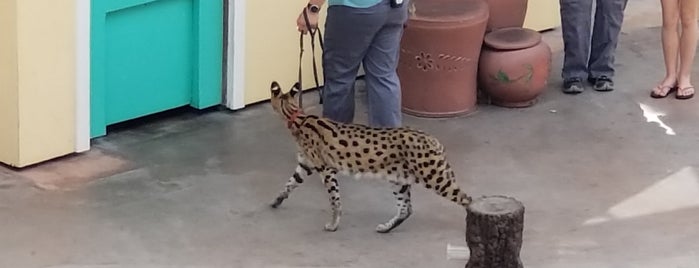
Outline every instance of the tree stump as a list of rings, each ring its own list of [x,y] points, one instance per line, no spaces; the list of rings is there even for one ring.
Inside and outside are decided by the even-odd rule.
[[[474,200],[468,208],[466,220],[467,224],[466,241],[470,250],[470,258],[465,268],[523,268],[520,256],[520,252],[522,244],[522,238],[524,214],[524,205],[513,198],[502,196],[488,196]]]

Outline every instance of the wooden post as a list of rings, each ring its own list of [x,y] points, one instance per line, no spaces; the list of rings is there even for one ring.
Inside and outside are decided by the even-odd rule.
[[[522,244],[522,238],[524,214],[524,205],[513,198],[502,196],[488,196],[474,200],[468,208],[466,220],[467,224],[466,241],[470,250],[470,258],[465,268],[524,268],[519,255]]]

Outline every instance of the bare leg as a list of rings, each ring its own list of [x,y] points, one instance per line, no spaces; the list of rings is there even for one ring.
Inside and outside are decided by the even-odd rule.
[[[404,184],[394,183],[392,189],[393,187],[393,194],[397,200],[397,213],[395,216],[385,223],[379,224],[376,229],[377,232],[382,233],[387,233],[400,225],[412,214],[411,195],[411,184]]]
[[[680,44],[680,67],[678,83],[679,89],[677,95],[681,97],[690,95],[694,93],[691,82],[691,74],[695,56],[697,44],[697,0],[681,0],[679,5],[680,9],[680,16],[682,27],[682,34]]]
[[[666,96],[672,87],[676,86],[678,73],[677,69],[678,67],[679,33],[679,18],[680,14],[679,9],[679,0],[661,0],[662,8],[663,25],[662,26],[662,44],[666,71],[666,75],[662,82],[652,90],[656,96]]]

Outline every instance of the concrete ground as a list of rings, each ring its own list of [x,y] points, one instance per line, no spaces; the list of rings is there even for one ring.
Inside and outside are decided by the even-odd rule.
[[[465,212],[426,190],[414,188],[414,215],[391,234],[377,234],[373,228],[394,214],[394,200],[387,185],[374,181],[340,180],[345,212],[339,231],[330,234],[321,230],[329,216],[327,196],[319,180],[311,179],[276,211],[267,206],[284,184],[294,167],[294,146],[284,126],[265,103],[239,112],[215,111],[200,113],[189,112],[162,120],[114,131],[107,137],[96,140],[92,152],[20,171],[0,168],[0,267],[453,267],[464,267],[464,260],[446,260],[446,244],[464,245]],[[649,99],[649,90],[664,75],[659,38],[659,8],[656,0],[632,0],[618,52],[618,90],[610,93],[586,92],[575,97],[560,93],[560,31],[545,33],[556,54],[550,87],[535,107],[513,110],[484,105],[472,116],[456,119],[434,120],[406,117],[405,123],[432,132],[445,143],[461,184],[474,196],[494,194],[514,196],[526,205],[524,243],[521,254],[525,267],[558,268],[640,268],[699,267],[699,120],[699,100]],[[314,94],[307,94],[306,105],[315,104]],[[311,106],[309,112],[318,113],[318,106]]]

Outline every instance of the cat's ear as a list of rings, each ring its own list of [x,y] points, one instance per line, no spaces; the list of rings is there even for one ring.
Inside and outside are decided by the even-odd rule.
[[[281,96],[281,88],[277,81],[273,81],[270,86],[271,94],[274,97],[278,97],[280,94]]]
[[[291,89],[289,93],[291,97],[295,97],[294,98],[299,94],[301,90],[300,87],[300,83],[298,82],[296,82]]]

